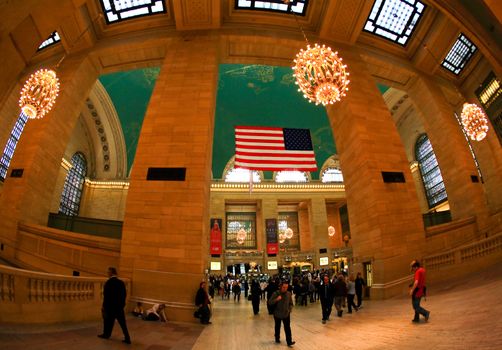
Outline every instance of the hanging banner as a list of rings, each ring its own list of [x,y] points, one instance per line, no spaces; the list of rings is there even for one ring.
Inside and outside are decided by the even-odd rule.
[[[216,218],[212,218],[210,222],[211,229],[210,234],[210,253],[211,255],[218,254],[222,254],[222,233],[221,231],[222,219]]]
[[[277,220],[275,219],[267,219],[265,220],[266,224],[266,228],[267,250],[267,254],[277,254],[278,252],[277,229]]]

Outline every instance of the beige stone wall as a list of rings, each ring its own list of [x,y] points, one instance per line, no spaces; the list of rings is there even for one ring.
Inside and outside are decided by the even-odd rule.
[[[128,189],[124,188],[102,188],[91,186],[87,182],[84,187],[79,216],[91,218],[110,220],[123,221],[125,212],[125,206],[127,198]]]

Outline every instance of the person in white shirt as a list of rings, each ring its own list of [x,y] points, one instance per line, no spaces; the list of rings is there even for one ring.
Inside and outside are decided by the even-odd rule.
[[[144,320],[151,321],[156,321],[160,320],[162,322],[167,322],[167,318],[165,314],[165,304],[154,304],[151,308],[146,311],[146,315],[144,319]]]

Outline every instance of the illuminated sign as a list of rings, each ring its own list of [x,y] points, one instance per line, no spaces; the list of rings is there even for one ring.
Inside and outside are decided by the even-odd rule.
[[[329,264],[329,260],[328,257],[321,257],[320,260],[320,266],[325,266]]]
[[[214,262],[212,261],[210,265],[210,269],[213,271],[220,271],[221,269],[221,262]]]
[[[277,262],[278,261],[268,261],[268,269],[271,270],[277,270],[278,267]]]

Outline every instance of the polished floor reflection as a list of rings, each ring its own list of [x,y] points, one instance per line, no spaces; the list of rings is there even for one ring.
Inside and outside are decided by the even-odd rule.
[[[350,314],[344,313],[342,319],[333,314],[326,324],[321,324],[321,313],[319,303],[295,307],[292,316],[292,326],[293,338],[296,342],[294,348],[300,350],[345,349],[502,349],[502,306],[501,302],[502,288],[502,267],[494,267],[465,280],[429,286],[429,297],[423,305],[432,312],[428,323],[412,324],[412,307],[408,298],[399,298],[383,301],[365,301],[361,310]],[[95,337],[101,330],[101,322],[72,325],[33,326],[18,326],[0,325],[0,349],[70,349],[74,350],[113,349],[183,350],[188,349],[202,350],[239,349],[287,349],[282,333],[282,344],[274,344],[272,317],[267,314],[265,304],[261,304],[260,315],[253,315],[251,303],[243,299],[238,303],[231,300],[215,300],[212,324],[207,326],[196,324],[146,322],[132,318],[127,319],[133,342],[132,346],[123,344],[119,326],[115,326],[111,340],[105,340]]]

